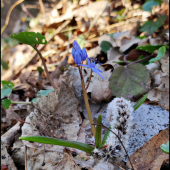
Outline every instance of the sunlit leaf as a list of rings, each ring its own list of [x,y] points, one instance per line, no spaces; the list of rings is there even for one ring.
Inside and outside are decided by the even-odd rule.
[[[85,39],[84,35],[80,34],[82,35],[79,35],[77,41],[79,45],[81,48],[82,50],[83,48],[85,43]]]
[[[38,98],[34,98],[34,100],[33,98],[31,102],[35,103],[36,102]]]
[[[41,68],[43,67],[37,67],[37,70],[40,74],[45,70]]]
[[[133,107],[135,112],[141,105],[142,105],[148,96],[148,94],[144,95]]]
[[[101,49],[103,52],[107,53],[108,50],[113,47],[111,43],[107,41],[102,41],[100,45]]]
[[[8,109],[11,103],[11,100],[7,99],[3,99],[5,100],[2,100],[2,104],[5,109]]]
[[[166,144],[162,144],[161,146],[161,150],[166,153],[169,154],[169,140]]]
[[[15,33],[11,34],[10,37],[10,38],[15,39],[22,43],[27,44],[32,46],[36,44],[47,44],[47,42],[45,38],[42,34],[33,32],[21,32],[17,34]]]
[[[101,134],[102,126],[97,125],[96,130],[95,140],[95,144],[97,148],[101,148],[102,145],[101,140]],[[100,114],[98,117],[97,124],[101,124],[102,122],[102,117]]]
[[[10,86],[14,87],[14,84],[11,82],[3,80],[1,80],[2,85],[4,86],[5,84],[9,86],[12,85]]]
[[[18,139],[29,141],[41,143],[47,144],[58,145],[63,146],[70,147],[84,151],[87,153],[90,153],[88,154],[92,155],[92,151],[95,149],[89,145],[79,142],[73,141],[69,141],[61,139],[53,138],[49,137],[37,136],[22,136]]]
[[[142,7],[143,10],[146,11],[152,12],[153,5],[154,6],[156,6],[161,4],[163,2],[160,0],[151,0],[146,2],[145,2],[143,6]]]
[[[109,79],[109,88],[111,89],[113,96],[119,97],[123,97],[129,100],[135,97],[140,96],[146,93],[148,93],[147,92],[149,88],[147,84],[148,84],[149,78],[149,70],[145,69],[147,68],[141,64],[132,64],[130,65],[116,68]]]
[[[149,53],[153,53],[154,51],[159,49],[161,47],[165,45],[147,45],[145,46],[140,46],[135,48],[138,49],[149,52]]]
[[[165,46],[161,47],[160,47],[158,51],[158,53],[156,57],[151,59],[150,61],[149,59],[149,63],[152,63],[161,59],[164,55],[166,51],[166,50]]]

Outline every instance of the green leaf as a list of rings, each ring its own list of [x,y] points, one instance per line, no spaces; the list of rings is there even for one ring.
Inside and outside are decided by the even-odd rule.
[[[14,84],[11,82],[3,80],[1,80],[2,85],[4,86],[5,84],[9,86],[12,85],[10,86],[14,87]]]
[[[138,49],[149,52],[149,53],[153,53],[154,51],[159,49],[161,47],[165,45],[147,45],[145,46],[140,46],[135,48]]]
[[[107,53],[107,51],[111,48],[113,48],[112,44],[110,42],[106,41],[102,41],[102,43],[100,45],[102,51],[106,53]]]
[[[9,68],[8,65],[5,61],[1,60],[1,64],[3,68],[3,69],[7,70]]]
[[[148,96],[148,94],[144,95],[133,107],[135,112],[141,105],[142,105]]]
[[[35,103],[36,102],[38,98],[34,98],[34,100],[33,98],[31,102]]]
[[[46,90],[42,90],[38,91],[37,96],[45,96],[43,95],[48,96],[49,93],[55,90],[53,89],[50,89]]]
[[[153,22],[155,21],[146,21],[142,26],[140,29],[140,31],[145,32],[146,32],[151,35],[156,31],[157,31],[159,27],[161,27],[166,19],[166,17],[162,15],[161,17],[156,20],[158,21]]]
[[[12,91],[12,85],[9,84],[9,87],[6,83],[1,90],[1,99],[6,96],[8,97],[11,93]]]
[[[158,51],[158,53],[156,57],[151,59],[150,61],[149,59],[149,63],[152,63],[161,59],[164,55],[166,51],[166,50],[165,46],[161,47],[160,47]]]
[[[132,64],[130,65],[116,68],[109,79],[109,88],[111,89],[113,96],[119,97],[123,97],[129,100],[135,97],[140,96],[146,93],[148,93],[147,92],[149,88],[147,85],[149,80],[149,70],[145,69],[147,68],[141,64]]]
[[[108,137],[109,137],[110,133],[110,130],[107,130],[105,133],[105,134],[102,141],[102,146],[105,145],[106,142]],[[108,128],[111,129],[111,126]]]
[[[166,153],[169,154],[169,140],[166,144],[162,144],[161,146],[161,150]]]
[[[153,0],[145,2],[143,6],[142,7],[143,10],[146,11],[152,12],[153,5],[154,6],[156,6],[161,4],[163,2],[160,0]]]
[[[146,36],[137,36],[135,37],[141,39],[148,38]]]
[[[43,67],[37,67],[37,70],[40,74],[45,70],[41,68]]]
[[[2,100],[2,104],[5,109],[8,109],[11,103],[11,100],[7,99],[3,99],[5,100]]]
[[[81,48],[82,49],[83,48],[85,43],[85,39],[84,35],[80,34],[82,35],[79,35],[77,41]]]
[[[147,60],[139,62],[144,65],[148,65],[149,63],[149,61]],[[147,57],[142,55],[137,59],[139,60],[144,58]]]
[[[47,44],[47,42],[45,38],[42,34],[33,32],[21,32],[17,34],[15,33],[11,34],[10,37],[10,38],[15,39],[22,43],[27,44],[32,46],[36,44]]]
[[[89,145],[85,144],[80,142],[70,141],[59,139],[49,137],[37,136],[22,136],[18,139],[29,141],[41,143],[48,144],[57,145],[69,147],[75,148],[86,152],[86,153],[90,153],[88,154],[92,155],[92,151],[95,149]]]
[[[95,144],[97,148],[101,148],[102,147],[101,138],[101,134],[102,126],[97,125],[96,130],[95,140]],[[97,124],[101,124],[102,122],[102,117],[100,114],[98,117]]]

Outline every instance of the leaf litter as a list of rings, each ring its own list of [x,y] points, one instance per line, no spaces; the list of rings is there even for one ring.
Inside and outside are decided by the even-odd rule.
[[[1,134],[5,133],[9,128],[14,129],[13,136],[13,141],[8,142],[4,140],[8,145],[8,149],[13,151],[12,158],[17,165],[20,164],[24,167],[24,145],[27,145],[27,161],[28,169],[39,169],[40,165],[42,169],[53,169],[68,165],[73,165],[78,169],[82,168],[93,169],[116,169],[115,165],[96,162],[94,158],[78,150],[67,148],[71,151],[65,150],[63,152],[64,147],[44,144],[32,143],[18,140],[17,134],[28,135],[48,136],[84,142],[88,144],[94,144],[94,139],[91,133],[83,98],[80,77],[77,69],[71,54],[72,42],[79,37],[81,39],[83,35],[89,34],[88,38],[83,42],[89,57],[100,59],[103,63],[98,67],[103,71],[102,76],[106,79],[102,80],[96,73],[92,73],[91,81],[87,90],[89,99],[90,106],[94,120],[96,121],[98,113],[102,113],[103,120],[105,125],[110,126],[105,119],[105,114],[107,103],[111,101],[114,96],[119,97],[114,93],[112,95],[109,85],[109,79],[120,65],[115,62],[122,60],[125,55],[128,55],[127,60],[137,61],[141,55],[146,56],[153,53],[153,51],[138,51],[137,54],[133,51],[140,46],[153,45],[161,46],[166,44],[169,40],[169,31],[160,34],[162,27],[152,36],[145,34],[146,38],[142,39],[138,38],[140,30],[136,21],[140,20],[142,25],[147,19],[152,16],[149,12],[145,12],[141,9],[137,9],[134,5],[126,3],[124,4],[115,2],[99,1],[94,2],[88,1],[79,3],[67,1],[67,5],[64,5],[64,1],[60,1],[47,10],[45,14],[39,14],[39,16],[31,20],[30,25],[36,18],[40,24],[32,24],[30,30],[31,31],[39,32],[47,37],[48,45],[37,45],[46,61],[49,70],[58,88],[46,96],[41,96],[33,106],[16,105],[11,105],[6,113],[16,113],[12,116],[6,114],[1,127]],[[141,124],[142,120],[139,112],[135,119],[140,124],[135,124],[131,138],[137,142],[130,141],[132,144],[128,151],[132,156],[144,148],[148,156],[149,153],[146,144],[157,134],[168,127],[168,123],[164,119],[168,120],[169,102],[169,51],[167,48],[165,54],[160,60],[146,66],[149,73],[148,84],[148,98],[146,102],[151,111],[145,114],[151,115],[154,112],[158,114],[154,109],[158,109],[162,114],[161,109],[164,113],[160,120],[161,115],[157,115],[156,119],[152,119],[155,115],[149,117]],[[41,90],[47,90],[52,89],[44,71],[40,76],[36,67],[43,67],[40,61],[28,45],[20,44],[4,48],[2,59],[10,65],[8,70],[2,70],[2,80],[8,80],[14,83],[15,87],[12,91],[12,95],[18,95],[13,99],[22,101],[31,100],[37,97],[37,92]],[[115,14],[112,13],[111,8],[121,7],[121,5],[132,11],[124,13],[128,15],[123,20],[118,22],[114,21]],[[158,156],[160,160],[152,158],[153,162],[147,164],[146,156],[137,156],[137,158],[142,157],[144,162],[148,167],[161,168],[162,162],[167,160],[167,156],[159,152]],[[12,124],[12,119],[21,119],[28,123],[21,124],[22,129],[19,133]],[[90,70],[82,67],[86,87],[90,76]],[[158,12],[159,10],[164,14],[168,13],[164,2],[163,5],[155,8]],[[101,43],[107,40],[111,45],[103,53]],[[67,34],[70,30],[72,34],[70,41],[68,41]],[[77,154],[73,161],[70,151]],[[167,142],[160,138],[160,145]],[[154,49],[153,59],[158,53]],[[138,138],[133,138],[133,134],[137,133]],[[134,165],[137,166],[140,161],[135,161]],[[15,29],[15,33],[20,33],[19,29]],[[157,126],[155,122],[163,121]],[[55,32],[57,28],[61,28],[59,32]],[[136,97],[133,101],[138,101],[139,97]],[[87,29],[92,26],[90,33]],[[146,31],[150,33],[151,27]],[[41,166],[44,161],[45,159],[45,165]],[[146,93],[142,92],[139,96]],[[147,133],[150,135],[142,136]],[[138,139],[143,139],[142,142]],[[154,143],[152,141],[149,145]]]

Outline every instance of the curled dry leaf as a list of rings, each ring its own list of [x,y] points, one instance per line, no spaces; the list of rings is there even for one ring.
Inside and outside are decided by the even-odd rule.
[[[163,162],[169,159],[169,155],[161,151],[160,147],[163,143],[167,143],[169,140],[169,130],[167,127],[166,129],[162,131],[156,135],[148,141],[141,147],[132,155],[131,154],[130,158],[135,169],[136,170],[160,170]],[[128,165],[130,169],[130,164],[128,160],[127,166]]]
[[[63,151],[64,155],[61,161],[54,167],[53,166],[53,170],[57,170],[55,169],[60,170],[81,170],[80,168],[75,162],[72,156],[67,149],[64,149]]]

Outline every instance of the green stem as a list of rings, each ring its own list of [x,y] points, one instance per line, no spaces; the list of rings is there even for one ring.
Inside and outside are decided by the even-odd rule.
[[[90,122],[91,127],[94,138],[95,138],[95,126],[93,125],[93,121],[90,108],[88,100],[87,91],[86,93],[84,81],[81,69],[80,70],[80,66],[78,66],[79,71],[81,79],[83,94],[85,103],[87,112],[88,113],[88,117]]]
[[[31,102],[27,102],[15,101],[11,101],[12,104],[31,104]]]

